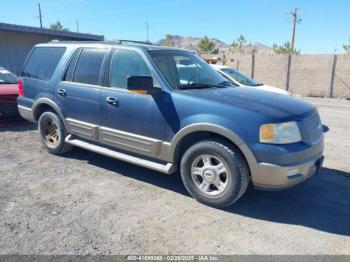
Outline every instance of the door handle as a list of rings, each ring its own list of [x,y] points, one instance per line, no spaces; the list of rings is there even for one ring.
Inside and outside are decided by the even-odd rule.
[[[119,104],[118,99],[117,99],[113,97],[107,97],[106,100],[107,103],[111,105],[118,106]]]
[[[57,92],[58,95],[65,97],[66,96],[66,92],[65,89],[58,89]]]

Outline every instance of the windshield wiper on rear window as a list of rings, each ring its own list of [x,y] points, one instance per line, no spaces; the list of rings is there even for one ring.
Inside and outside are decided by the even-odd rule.
[[[192,84],[181,85],[177,86],[177,89],[181,90],[190,89],[196,89],[213,88],[225,88],[228,86],[221,83],[217,84],[199,83],[190,83]]]

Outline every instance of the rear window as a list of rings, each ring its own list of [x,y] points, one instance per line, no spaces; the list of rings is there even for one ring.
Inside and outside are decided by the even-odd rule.
[[[84,48],[81,52],[74,71],[73,82],[83,83],[95,85],[98,85],[102,65],[104,57],[107,53],[107,49]]]
[[[43,80],[50,80],[53,74],[56,67],[64,53],[67,48],[61,47],[38,47],[34,49],[29,58],[21,75],[26,77]]]

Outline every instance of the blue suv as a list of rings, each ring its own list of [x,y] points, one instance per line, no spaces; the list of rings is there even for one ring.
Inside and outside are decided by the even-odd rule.
[[[18,109],[23,118],[38,123],[41,142],[51,154],[64,154],[75,146],[168,174],[179,171],[184,184],[189,193],[200,202],[219,208],[231,205],[244,194],[250,182],[257,188],[272,190],[287,188],[305,180],[318,172],[322,164],[324,147],[322,126],[317,109],[313,105],[293,97],[233,86],[210,66],[193,53],[183,50],[130,41],[111,42],[53,42],[36,45],[28,56],[19,83]]]

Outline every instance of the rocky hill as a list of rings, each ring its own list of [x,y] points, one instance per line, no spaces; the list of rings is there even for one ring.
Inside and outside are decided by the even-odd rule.
[[[172,41],[175,45],[175,47],[181,48],[192,51],[199,51],[198,45],[202,38],[198,37],[185,37],[177,35],[171,35],[170,41]],[[262,44],[258,43],[253,43],[255,44],[250,44],[242,50],[244,54],[245,53],[250,54],[255,48],[256,52],[256,53],[265,54],[270,54],[274,53],[272,48]],[[218,39],[214,38],[210,38],[210,40],[214,42],[217,49],[218,48],[219,49],[219,53],[223,53],[224,52],[228,55],[230,46],[226,43]],[[167,41],[165,38],[158,41],[157,44],[163,45]]]

